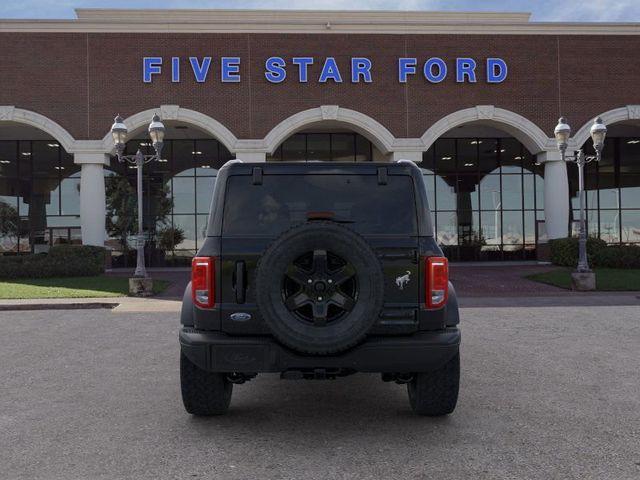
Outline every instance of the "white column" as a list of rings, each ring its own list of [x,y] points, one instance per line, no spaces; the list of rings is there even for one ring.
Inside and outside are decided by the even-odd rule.
[[[266,162],[266,153],[264,152],[247,151],[247,152],[238,151],[235,155],[237,159],[239,159],[245,162]]]
[[[395,162],[399,160],[409,160],[418,163],[422,162],[423,157],[423,153],[420,151],[394,151],[391,155],[391,161]]]
[[[74,162],[81,165],[80,200],[80,210],[82,241],[84,245],[104,246],[106,235],[105,227],[106,209],[106,202],[103,166],[109,164],[109,157],[103,153],[75,153]]]
[[[569,189],[566,162],[562,161],[560,153],[554,151],[539,153],[537,157],[539,162],[544,164],[544,189],[545,219],[547,234],[549,239],[564,238],[568,236],[569,208]]]

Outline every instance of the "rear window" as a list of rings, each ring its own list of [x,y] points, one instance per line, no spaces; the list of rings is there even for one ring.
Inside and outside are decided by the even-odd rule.
[[[223,235],[276,235],[294,225],[306,222],[311,218],[329,218],[349,225],[361,234],[417,234],[417,220],[412,177],[389,175],[387,185],[378,185],[377,175],[264,175],[262,185],[252,185],[252,176],[231,176],[228,180],[224,208]]]

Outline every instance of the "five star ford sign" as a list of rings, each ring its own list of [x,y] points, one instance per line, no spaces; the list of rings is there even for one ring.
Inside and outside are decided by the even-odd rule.
[[[311,57],[294,57],[287,59],[273,55],[265,60],[264,76],[270,83],[280,83],[286,80],[289,75],[295,76],[298,82],[303,83],[314,81],[320,83],[349,81],[353,83],[373,83],[376,69],[371,59],[364,57],[352,57],[347,71],[342,71],[334,57],[327,57],[321,61]],[[213,57],[190,57],[186,59],[179,57],[172,57],[166,61],[164,57],[152,56],[143,58],[143,81],[150,84],[156,76],[161,76],[165,65],[170,69],[170,81],[178,84],[181,80],[181,62],[188,63],[195,81],[199,83],[206,83],[211,67]],[[450,68],[446,61],[438,57],[432,57],[422,61],[414,57],[402,57],[397,60],[397,78],[399,83],[406,83],[411,76],[422,75],[429,83],[440,83],[448,77]],[[475,58],[463,57],[453,59],[451,69],[457,83],[476,83],[479,76],[477,72],[478,62]],[[241,57],[220,57],[220,81],[224,83],[236,83],[241,82],[240,68],[241,64]],[[501,83],[506,80],[508,73],[507,63],[502,58],[488,58],[484,60],[486,65],[484,80],[488,83]],[[310,73],[315,64],[321,65],[314,76]]]

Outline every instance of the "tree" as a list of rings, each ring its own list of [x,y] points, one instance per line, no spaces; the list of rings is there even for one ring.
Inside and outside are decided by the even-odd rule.
[[[171,251],[178,245],[183,242],[185,238],[184,234],[184,230],[178,227],[166,227],[158,232],[157,239],[157,245],[159,249],[165,252]]]
[[[105,183],[107,204],[106,209],[107,214],[106,227],[110,235],[118,239],[123,251],[129,251],[128,237],[137,234],[137,195],[136,191],[127,178],[122,176],[112,176],[107,178]],[[150,218],[145,220],[151,224],[147,228],[149,232],[149,238],[154,239],[156,225],[166,223],[173,207],[173,200],[169,194],[169,189],[165,184],[144,194],[151,196],[150,201],[152,206]]]
[[[21,231],[20,226],[20,219],[17,208],[3,201],[0,201],[0,237],[15,238],[17,244]]]

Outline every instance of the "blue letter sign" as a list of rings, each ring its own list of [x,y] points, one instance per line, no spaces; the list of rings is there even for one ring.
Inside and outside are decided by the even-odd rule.
[[[143,57],[143,83],[151,83],[152,79],[152,75],[161,73],[162,57]]]
[[[399,83],[407,83],[407,76],[410,74],[415,74],[416,70],[417,58],[400,58],[398,63],[399,67]]]
[[[425,60],[414,57],[397,57],[397,83],[408,83],[418,72],[419,67],[422,71],[423,83],[439,84],[450,78],[449,71],[454,75],[456,83],[476,83],[480,75],[489,85],[502,83],[508,78],[508,64],[503,58],[489,57],[483,60],[486,64],[486,70],[482,68],[478,69],[478,61],[471,57],[461,57],[453,59],[442,58],[434,56]],[[269,56],[264,62],[264,75],[267,82],[275,84],[290,81],[301,83],[308,83],[311,75],[313,81],[321,84],[331,82],[338,84],[343,83],[343,76],[335,57],[330,56],[320,59],[308,56],[287,57],[283,56]],[[142,68],[143,83],[151,83],[161,77],[167,82],[181,83],[183,75],[182,63],[187,58],[177,57],[167,57],[167,70],[163,76],[163,57],[157,56],[143,57]],[[372,59],[365,57],[350,57],[341,52],[344,63],[343,68],[349,68],[350,72],[345,74],[352,84],[374,82],[374,67]],[[241,83],[241,57],[216,57],[215,61],[220,61],[220,76],[218,81],[222,83]],[[206,83],[210,78],[208,74],[211,69],[212,56],[198,57],[187,57],[196,83]],[[288,73],[287,68],[297,69],[297,79],[294,71]]]
[[[429,82],[434,83],[440,83],[446,78],[447,74],[447,67],[445,62],[441,58],[436,57],[428,59],[424,66],[424,73],[425,77]],[[437,74],[434,73],[434,67],[437,67]]]
[[[471,58],[456,58],[456,82],[461,83],[465,83],[465,77],[467,77],[469,82],[474,83],[476,82],[476,72],[475,74],[476,62]]]
[[[221,57],[221,81],[224,83],[237,83],[241,81],[240,74],[239,75],[240,57]]]
[[[334,57],[327,57],[321,72],[319,80],[320,83],[326,83],[329,79],[333,80],[337,83],[342,83],[342,78],[338,66]]]
[[[172,57],[172,76],[171,81],[174,83],[179,83],[180,81],[180,58],[178,57]]]
[[[299,70],[299,83],[308,83],[308,67],[314,63],[314,59],[311,57],[295,57],[291,60],[293,64],[298,66]]]
[[[265,76],[268,81],[272,83],[279,83],[283,82],[286,78],[287,74],[285,69],[286,63],[284,59],[280,57],[271,57],[266,60],[265,65],[266,71]]]
[[[191,57],[189,58],[194,75],[195,78],[198,83],[202,83],[205,82],[210,67],[211,61],[211,57],[204,57],[202,63],[203,64],[199,64],[197,57]]]
[[[351,79],[352,83],[360,83],[360,77],[363,77],[365,83],[372,83],[372,78],[371,71],[372,63],[370,59],[362,57],[355,57],[351,59]]]
[[[507,77],[508,72],[508,68],[506,63],[503,59],[499,58],[487,58],[487,83],[502,83]]]

